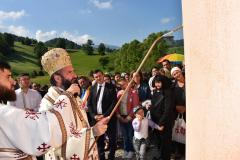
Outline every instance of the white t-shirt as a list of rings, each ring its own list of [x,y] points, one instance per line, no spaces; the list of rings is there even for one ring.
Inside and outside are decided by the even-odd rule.
[[[39,107],[40,107],[40,103],[42,98],[38,91],[32,89],[28,89],[27,93],[24,93],[20,87],[19,89],[15,90],[16,96],[16,101],[11,101],[7,102],[8,105],[15,106],[15,107],[25,109],[23,108],[33,109],[34,111],[38,111]]]
[[[148,138],[148,127],[150,126],[152,128],[159,129],[159,125],[158,125],[149,119],[148,119],[144,117],[141,121],[137,118],[134,119],[132,123],[132,124],[134,131],[134,137],[138,139],[144,138],[144,139]]]

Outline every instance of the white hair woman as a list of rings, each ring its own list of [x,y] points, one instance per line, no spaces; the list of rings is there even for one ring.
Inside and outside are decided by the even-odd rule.
[[[171,74],[175,81],[173,85],[174,102],[176,107],[176,118],[179,113],[182,113],[185,120],[186,122],[186,104],[185,87],[185,78],[183,74],[181,69],[178,67],[173,67],[171,70]],[[176,158],[184,157],[185,155],[185,144],[177,143],[177,142],[173,144],[173,145],[175,149],[175,154]]]
[[[176,104],[176,109],[178,113],[184,113],[186,110],[186,105],[185,107],[186,102],[185,93],[185,78],[180,68],[178,67],[173,67],[171,70],[171,74],[174,79],[175,79],[174,88],[175,97],[176,101],[175,100]]]

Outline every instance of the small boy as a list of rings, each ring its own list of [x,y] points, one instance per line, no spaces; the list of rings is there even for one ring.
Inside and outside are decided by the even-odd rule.
[[[160,127],[160,126],[156,124],[152,121],[144,117],[144,111],[142,107],[143,106],[138,106],[133,109],[133,110],[135,117],[132,123],[134,131],[134,133],[133,142],[137,160],[144,160],[145,158],[146,149],[148,134],[148,127],[150,126],[152,128],[158,129],[159,131],[163,131],[163,127]]]

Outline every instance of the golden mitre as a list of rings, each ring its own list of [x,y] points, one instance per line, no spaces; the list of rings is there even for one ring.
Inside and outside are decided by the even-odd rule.
[[[54,48],[45,53],[42,57],[41,62],[43,68],[50,76],[57,71],[67,66],[72,65],[70,57],[66,50],[65,50],[61,48]]]

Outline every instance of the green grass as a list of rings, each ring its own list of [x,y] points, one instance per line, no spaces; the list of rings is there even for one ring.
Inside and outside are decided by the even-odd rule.
[[[12,68],[14,75],[17,75],[23,72],[25,72],[31,74],[34,70],[38,71],[40,70],[38,65],[37,64],[37,58],[34,54],[33,51],[33,47],[31,46],[22,45],[20,42],[16,42],[14,45],[14,47],[15,53],[10,54],[6,59],[10,64]]]
[[[38,72],[40,69],[37,62],[38,61],[36,56],[33,51],[35,47],[31,46],[23,45],[19,42],[15,42],[14,47],[15,52],[7,56],[9,57],[5,57],[0,54],[0,59],[4,59],[8,61],[12,67],[12,71],[15,76],[21,73],[26,72],[30,74],[31,75],[34,70]],[[94,55],[89,56],[85,54],[82,50],[68,50],[69,54],[70,54],[75,71],[76,75],[84,75],[88,76],[90,71],[93,70],[98,69],[102,69],[98,61],[101,56],[95,53]],[[31,79],[34,83],[35,82],[42,84],[49,84],[49,77],[47,74],[44,76],[39,76]],[[183,53],[184,51],[183,47],[176,47],[168,49],[168,52],[171,53],[175,52],[179,53]]]
[[[38,76],[34,78],[31,78],[31,81],[37,83],[42,84],[40,85],[48,84],[49,86],[50,82],[49,81],[50,77],[47,75],[43,76]]]
[[[93,55],[89,56],[85,54],[82,50],[79,50],[75,51],[70,51],[69,53],[72,60],[72,63],[74,67],[76,75],[84,75],[88,76],[90,70],[99,69],[99,68],[101,69],[98,63],[98,61],[101,56],[97,55]],[[47,75],[48,76],[39,76],[35,78],[32,79],[32,81],[37,83],[44,84],[49,84],[49,78],[51,78]]]
[[[80,50],[76,52],[73,52],[70,54],[75,71],[76,74],[81,75],[88,75],[90,71],[90,70],[101,69],[101,68],[98,61],[101,56],[99,55],[93,55],[89,56],[85,54],[82,50]]]
[[[17,76],[21,73],[28,73],[31,75],[34,70],[38,72],[40,69],[37,62],[38,61],[36,56],[33,51],[35,47],[31,46],[23,45],[19,42],[15,42],[14,44],[14,48],[15,52],[11,54],[6,57],[3,57],[0,53],[0,58],[2,59],[3,58],[9,62],[12,68],[13,75]],[[68,51],[71,57],[73,65],[75,69],[75,73],[78,75],[88,75],[91,70],[100,69],[102,69],[98,61],[101,56],[97,55],[97,54],[89,56],[85,54],[82,50],[70,50]],[[31,78],[32,82],[36,82],[42,84],[49,84],[49,77],[47,74],[44,76],[38,76],[34,78]]]

